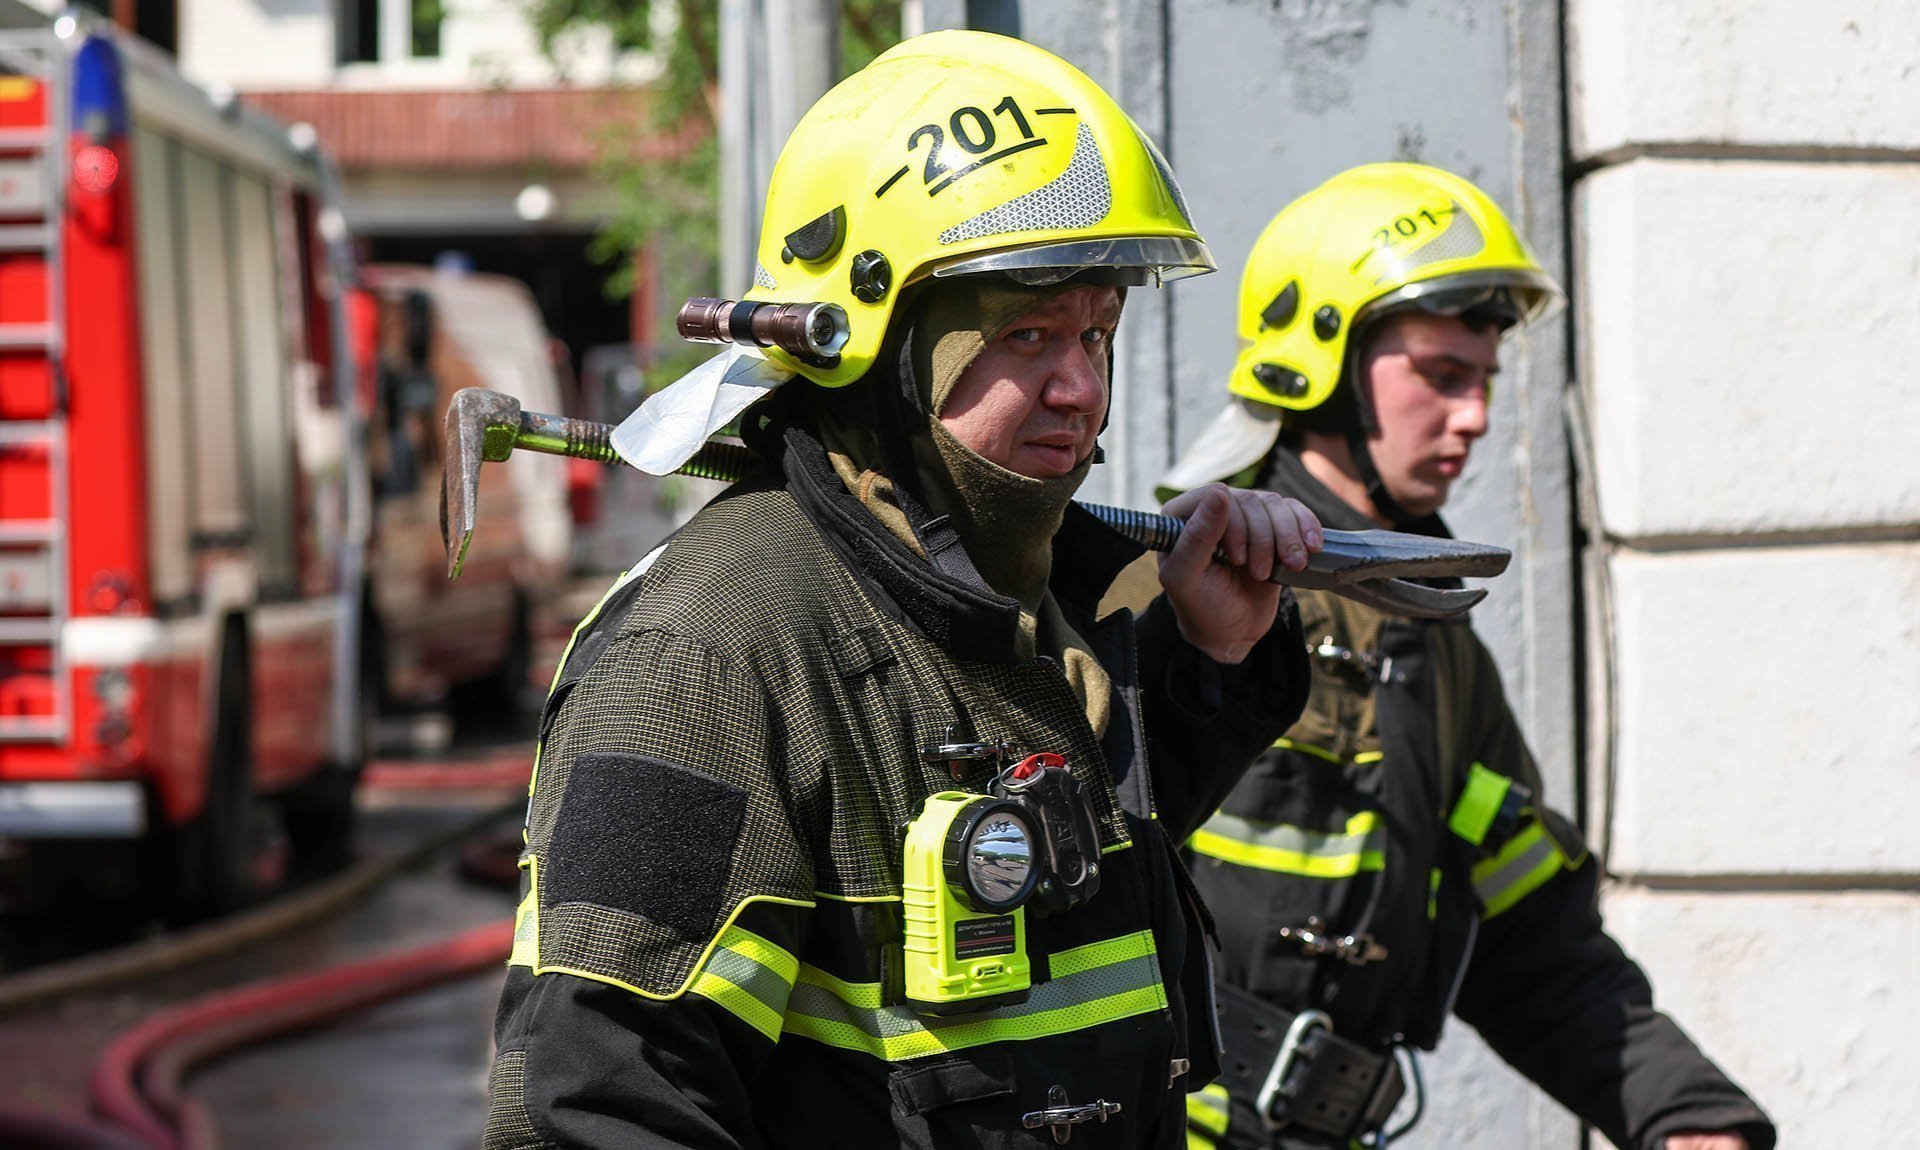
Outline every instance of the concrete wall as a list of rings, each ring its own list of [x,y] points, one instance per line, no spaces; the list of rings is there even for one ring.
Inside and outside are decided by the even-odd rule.
[[[1920,1025],[1920,851],[1911,832],[1920,774],[1920,399],[1909,377],[1920,350],[1920,252],[1911,221],[1920,199],[1920,18],[1897,0],[1842,0],[1819,6],[1712,0],[1570,0],[1567,8],[1581,373],[1604,541],[1594,645],[1611,655],[1611,705],[1600,707],[1593,784],[1611,873],[1608,920],[1652,972],[1662,1002],[1775,1114],[1787,1146],[1903,1144],[1920,1121],[1920,1058],[1910,1038]]]
[[[1149,507],[1153,482],[1224,402],[1226,374],[1237,352],[1234,311],[1245,252],[1284,203],[1349,165],[1385,159],[1418,159],[1458,170],[1490,190],[1557,276],[1564,272],[1560,36],[1556,6],[1523,0],[1277,0],[1056,0],[1018,5],[1024,37],[1068,57],[1113,93],[1167,154],[1222,272],[1161,290],[1132,292],[1121,334],[1114,418],[1106,438],[1110,459],[1089,483],[1089,496]],[[1448,514],[1460,535],[1511,547],[1517,560],[1476,614],[1477,626],[1493,647],[1556,804],[1570,812],[1577,804],[1573,669],[1576,663],[1570,485],[1561,410],[1568,381],[1565,318],[1509,343],[1488,435]],[[1577,1145],[1575,1121],[1493,1057],[1465,1026],[1456,1026],[1426,1068],[1432,1099],[1421,1128],[1399,1146],[1526,1150]],[[927,28],[964,26],[967,6],[958,0],[925,0]]]

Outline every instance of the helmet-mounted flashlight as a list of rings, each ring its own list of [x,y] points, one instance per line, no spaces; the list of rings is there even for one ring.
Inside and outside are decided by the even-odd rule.
[[[839,305],[828,303],[773,303],[696,297],[687,301],[676,316],[676,327],[681,337],[693,342],[742,343],[778,348],[806,361],[823,363],[832,360],[846,344],[850,335],[847,313]]]

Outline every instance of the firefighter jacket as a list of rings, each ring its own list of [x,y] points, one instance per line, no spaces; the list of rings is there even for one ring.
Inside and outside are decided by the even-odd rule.
[[[911,553],[849,495],[810,433],[790,427],[779,467],[722,495],[613,591],[576,635],[547,706],[522,860],[525,893],[499,1016],[486,1147],[984,1147],[1053,1145],[1056,1131],[1085,1146],[1183,1146],[1185,1095],[1216,1070],[1204,912],[1175,848],[1220,803],[1243,768],[1301,713],[1306,670],[1292,603],[1244,664],[1223,668],[1183,642],[1166,604],[1094,622],[1089,605],[1138,550],[1074,507],[1055,539],[1053,594],[1112,678],[1112,718],[1098,739],[1056,662],[1012,658],[1018,605],[949,578]],[[1062,753],[1092,799],[1102,848],[1100,891],[1064,914],[1026,919],[1035,984],[1026,1002],[940,1018],[914,1013],[901,1000],[903,828],[935,791],[984,788],[994,769],[922,762],[922,751],[959,737]]]
[[[1450,1011],[1474,1026],[1497,1053],[1624,1150],[1655,1150],[1675,1131],[1739,1129],[1755,1150],[1772,1147],[1775,1135],[1762,1112],[1653,1003],[1648,979],[1603,928],[1596,904],[1598,870],[1575,827],[1543,803],[1541,783],[1489,653],[1466,621],[1404,620],[1323,592],[1305,591],[1299,602],[1313,672],[1309,706],[1301,720],[1260,759],[1191,841],[1195,880],[1220,915],[1220,979],[1290,1013],[1315,1008],[1330,1015],[1336,1033],[1380,1051],[1400,1042],[1431,1050]],[[1310,476],[1295,454],[1274,452],[1267,487],[1305,502],[1329,528],[1362,529],[1373,526]],[[1248,1098],[1228,1099],[1217,1085],[1194,1099],[1198,1145],[1221,1136],[1222,1144],[1268,1145]],[[1355,940],[1339,952],[1310,956],[1298,938],[1311,919],[1316,937]],[[1321,1145],[1283,1132],[1277,1145]],[[1437,517],[1419,529],[1446,534]]]

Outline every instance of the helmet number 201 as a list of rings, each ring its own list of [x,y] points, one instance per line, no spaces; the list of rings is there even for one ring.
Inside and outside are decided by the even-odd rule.
[[[929,142],[924,164],[923,181],[929,196],[936,195],[958,179],[988,164],[1025,150],[1045,145],[1049,140],[1035,134],[1026,115],[1012,96],[1006,96],[989,112],[977,106],[962,106],[952,113],[944,127],[938,123],[922,124],[909,134],[906,146],[909,153],[917,151],[923,139]],[[999,141],[994,116],[1003,116],[1019,134],[1020,140],[995,150]],[[942,151],[949,140],[972,158],[956,169]],[[876,198],[883,196],[911,167],[904,165],[875,191]],[[1042,109],[1048,113],[1070,112],[1072,109]]]
[[[1423,208],[1413,213],[1396,217],[1389,225],[1375,229],[1371,234],[1369,246],[1350,266],[1350,272],[1357,272],[1371,257],[1418,235],[1424,230],[1440,229],[1459,208],[1451,204],[1438,210]]]

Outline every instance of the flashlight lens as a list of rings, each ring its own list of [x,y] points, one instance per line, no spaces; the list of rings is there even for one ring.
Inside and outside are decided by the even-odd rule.
[[[985,904],[997,906],[1014,902],[1025,896],[1033,875],[1033,837],[1025,821],[1003,808],[978,823],[967,845],[966,870],[971,891]]]

